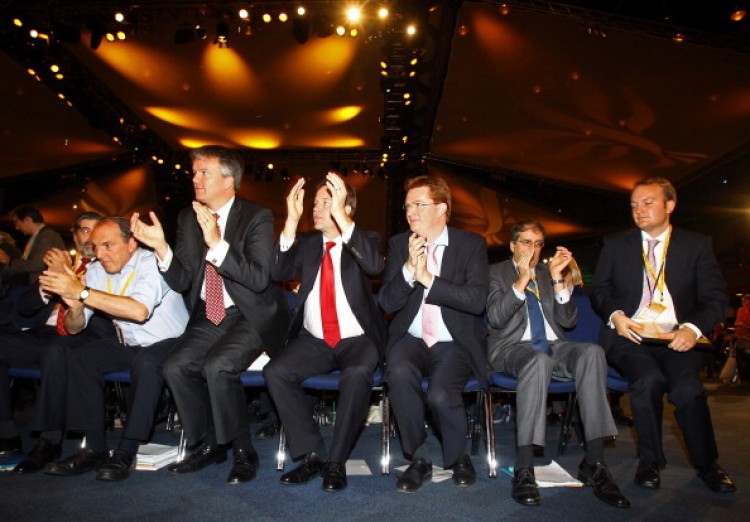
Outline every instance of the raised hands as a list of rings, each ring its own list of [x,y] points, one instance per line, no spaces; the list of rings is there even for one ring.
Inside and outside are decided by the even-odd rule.
[[[284,237],[290,241],[295,239],[297,227],[303,213],[304,187],[305,179],[300,177],[292,188],[286,198],[287,210],[287,218],[284,226],[283,233]]]
[[[166,241],[163,228],[155,213],[151,210],[149,216],[153,224],[149,226],[140,220],[139,212],[133,213],[130,221],[131,231],[136,239],[145,245],[153,249],[160,259],[164,259],[169,247]]]
[[[561,279],[563,271],[568,267],[573,258],[572,254],[566,247],[558,246],[554,255],[548,263],[550,274],[553,279]]]
[[[217,226],[217,221],[210,209],[205,205],[197,201],[193,201],[192,205],[198,223],[203,235],[204,241],[208,248],[214,248],[221,240],[221,236]]]
[[[68,268],[72,266],[72,261],[69,253],[60,249],[54,248],[49,250],[44,254],[43,261],[47,267],[48,270],[53,272],[64,273],[66,267]]]
[[[326,183],[331,193],[331,203],[330,212],[340,231],[343,232],[351,225],[352,220],[346,210],[346,204],[347,192],[345,183],[335,172],[329,172],[326,176]]]

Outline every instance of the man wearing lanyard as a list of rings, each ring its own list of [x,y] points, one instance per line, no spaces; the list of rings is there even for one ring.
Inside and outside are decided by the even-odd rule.
[[[188,444],[194,450],[186,459],[169,467],[170,473],[181,474],[196,472],[207,466],[227,461],[227,448],[232,445],[234,460],[226,483],[238,484],[250,481],[257,475],[258,457],[252,444],[245,392],[239,376],[265,347],[271,353],[282,344],[288,326],[289,312],[285,297],[280,288],[270,282],[273,253],[273,216],[269,210],[247,200],[236,197],[244,170],[242,158],[238,153],[219,146],[205,146],[191,151],[195,202],[179,214],[177,236],[174,249],[166,242],[163,230],[155,214],[151,212],[152,225],[146,225],[135,213],[130,220],[137,238],[155,250],[164,281],[174,290],[185,293],[191,317],[189,326],[165,364],[165,377],[174,396]]]
[[[425,406],[431,408],[433,423],[442,436],[443,467],[453,469],[453,483],[460,488],[475,484],[476,474],[466,449],[467,424],[462,392],[472,372],[480,382],[485,383],[487,376],[486,351],[486,328],[482,321],[487,296],[488,276],[486,244],[484,238],[474,233],[447,226],[451,210],[451,191],[444,179],[432,176],[418,176],[407,181],[404,207],[410,230],[391,238],[379,301],[384,311],[393,315],[389,329],[386,375],[394,413],[400,432],[403,451],[413,461],[397,481],[397,492],[416,492],[432,474],[432,462],[426,448]],[[426,394],[422,392],[421,380],[429,376],[429,386]]]
[[[563,330],[575,327],[577,312],[570,286],[563,275],[573,258],[568,248],[559,246],[547,264],[539,262],[545,238],[543,225],[536,221],[518,221],[511,229],[510,249],[513,254],[512,259],[491,266],[487,314],[490,326],[488,361],[492,370],[510,374],[518,378],[517,401],[517,449],[511,497],[523,505],[533,506],[541,503],[533,468],[533,445],[544,446],[546,440],[547,392],[551,379],[574,380],[586,438],[586,455],[579,467],[578,478],[587,485],[592,485],[595,496],[616,507],[629,507],[630,503],[620,492],[613,480],[604,461],[603,437],[618,434],[606,398],[607,363],[603,351],[599,345],[568,341]]]
[[[87,343],[72,350],[68,357],[67,429],[81,433],[86,436],[86,446],[62,461],[49,463],[44,469],[45,473],[56,475],[74,475],[97,470],[96,479],[114,481],[126,479],[135,464],[135,457],[140,443],[149,440],[163,385],[161,365],[177,338],[184,330],[188,317],[182,296],[169,288],[160,276],[154,254],[139,247],[131,232],[129,219],[121,217],[102,218],[91,233],[97,260],[89,265],[84,284],[69,270],[64,273],[46,271],[39,279],[44,290],[61,296],[69,307],[64,318],[64,324],[71,336],[85,330],[95,311],[109,315],[119,335],[114,339],[105,339]],[[117,449],[108,455],[105,433],[104,373],[131,370],[131,382],[128,400],[127,422]]]
[[[637,229],[606,237],[591,287],[592,306],[604,321],[600,339],[609,363],[630,381],[630,402],[638,438],[639,463],[634,482],[641,487],[655,489],[660,488],[660,468],[666,464],[662,441],[663,394],[667,392],[669,400],[675,407],[675,417],[684,437],[687,450],[699,477],[713,490],[719,492],[734,492],[737,486],[717,462],[718,452],[706,395],[699,377],[699,372],[704,363],[702,353],[696,348],[700,339],[725,317],[728,303],[724,279],[712,250],[710,238],[672,226],[669,221],[676,206],[676,191],[667,179],[649,178],[638,182],[631,194],[631,211]]]
[[[36,316],[47,321],[22,332],[3,335],[0,339],[0,454],[8,450],[21,451],[21,440],[13,425],[9,381],[6,368],[39,363],[42,371],[42,377],[37,396],[32,432],[40,433],[36,443],[29,453],[13,470],[18,473],[30,473],[40,471],[46,464],[59,456],[65,425],[65,411],[67,383],[67,355],[70,348],[95,339],[115,336],[111,322],[100,316],[94,317],[89,328],[82,335],[70,336],[63,325],[65,306],[59,296],[44,293],[36,283],[18,296],[18,312],[24,316]],[[51,270],[63,273],[67,266],[80,276],[84,273],[89,262],[93,260],[94,253],[90,237],[93,228],[102,216],[92,212],[85,212],[76,217],[72,230],[73,238],[77,248],[75,259],[71,265],[70,255],[65,251],[55,248],[48,250],[43,257],[43,263]]]
[[[334,173],[327,173],[327,179],[317,185],[312,212],[315,232],[297,234],[297,227],[303,213],[304,179],[299,179],[287,197],[287,219],[276,249],[277,253],[272,276],[276,281],[300,279],[296,313],[290,329],[288,343],[264,369],[267,384],[289,439],[289,447],[293,458],[305,458],[299,466],[281,477],[281,483],[286,485],[303,484],[322,474],[324,491],[339,491],[347,487],[345,463],[358,434],[369,403],[373,376],[385,338],[385,324],[382,314],[374,303],[369,278],[379,275],[384,265],[378,234],[361,229],[352,219],[356,208],[356,193]],[[312,408],[300,384],[306,377],[341,369],[340,389],[333,442],[328,457],[322,438],[314,420]]]

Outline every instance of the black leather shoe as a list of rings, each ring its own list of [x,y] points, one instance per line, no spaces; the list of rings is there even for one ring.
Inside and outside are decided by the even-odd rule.
[[[314,453],[309,453],[301,464],[293,470],[282,475],[280,482],[281,484],[294,485],[306,484],[314,478],[320,475],[324,467],[324,462]]]
[[[233,465],[227,479],[227,484],[238,484],[248,482],[254,479],[256,476],[259,464],[258,454],[253,450],[234,449]]]
[[[345,464],[343,463],[329,461],[325,465],[322,472],[323,479],[322,490],[329,492],[335,492],[343,490],[347,487],[347,480]]]
[[[540,497],[535,479],[533,468],[519,468],[514,470],[514,475],[512,481],[512,498],[517,502],[525,506],[536,506],[540,504]]]
[[[698,475],[707,485],[711,490],[721,493],[731,493],[736,492],[736,486],[733,480],[729,476],[716,462],[707,473],[698,473]]]
[[[52,475],[68,476],[77,475],[96,470],[107,461],[108,456],[108,452],[104,451],[98,452],[88,448],[82,448],[64,460],[57,462],[51,462],[44,467],[44,473]]]
[[[399,478],[396,485],[398,492],[411,493],[419,491],[425,479],[431,479],[432,475],[432,463],[426,459],[418,458],[413,461],[402,474]]]
[[[660,488],[660,473],[657,465],[646,461],[640,461],[638,467],[634,480],[635,484],[643,488],[656,489]]]
[[[279,427],[277,421],[271,421],[263,424],[254,434],[255,438],[261,440],[265,440],[273,438],[278,432]]]
[[[13,471],[17,473],[32,473],[40,471],[49,463],[60,457],[61,449],[61,444],[54,444],[49,440],[41,436],[37,441],[35,445],[24,459],[16,465]]]
[[[17,453],[22,451],[22,441],[19,435],[11,438],[0,438],[0,456],[3,456],[12,454]]]
[[[453,466],[453,474],[452,479],[454,484],[459,487],[468,487],[476,483],[476,473],[469,456],[464,454],[459,459]]]
[[[175,474],[185,474],[199,471],[209,465],[222,463],[227,460],[227,450],[223,447],[203,445],[183,460],[169,465],[168,472]]]
[[[128,478],[131,470],[135,468],[136,460],[134,455],[119,449],[115,449],[109,457],[106,463],[101,466],[97,469],[96,480],[113,481],[120,481]]]
[[[625,508],[630,508],[630,502],[623,496],[608,470],[607,465],[601,462],[594,465],[589,464],[584,460],[579,464],[578,475],[578,480],[584,483],[584,485],[593,487],[594,495],[601,500],[616,507]]]

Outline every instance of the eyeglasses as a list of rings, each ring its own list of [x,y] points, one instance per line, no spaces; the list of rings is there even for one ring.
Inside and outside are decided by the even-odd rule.
[[[418,202],[414,202],[416,203],[412,203],[403,205],[403,209],[407,212],[412,211],[410,210],[415,210],[419,211],[420,210],[424,207],[431,206],[437,204],[434,202],[428,203]]]
[[[533,241],[526,239],[519,239],[515,242],[519,243],[525,247],[529,247],[533,245],[536,248],[540,248],[544,247],[545,242],[541,240]]]

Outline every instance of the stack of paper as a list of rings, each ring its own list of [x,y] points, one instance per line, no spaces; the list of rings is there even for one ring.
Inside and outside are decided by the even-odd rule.
[[[178,447],[158,444],[145,444],[140,445],[136,461],[136,469],[141,470],[157,470],[175,461],[178,454]]]
[[[584,486],[581,482],[575,479],[563,468],[553,460],[548,465],[542,466],[534,466],[534,472],[537,486],[541,488],[552,487],[580,487]],[[513,466],[504,466],[500,468],[502,472],[512,477],[513,475]]]

